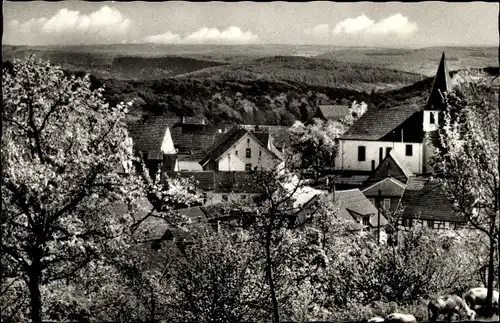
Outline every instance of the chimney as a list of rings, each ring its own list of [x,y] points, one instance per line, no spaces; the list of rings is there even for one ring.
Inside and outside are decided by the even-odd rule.
[[[182,124],[185,124],[185,118],[186,117],[182,116]]]
[[[200,124],[205,125],[205,120],[206,119],[202,118],[202,123]]]

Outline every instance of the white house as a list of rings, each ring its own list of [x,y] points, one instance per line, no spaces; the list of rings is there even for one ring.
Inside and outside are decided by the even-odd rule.
[[[210,149],[200,163],[204,170],[211,171],[250,171],[255,169],[270,170],[282,162],[279,152],[271,150],[263,143],[250,131],[236,127],[234,127],[221,137]]]
[[[434,136],[440,116],[439,112],[443,109],[443,93],[451,89],[451,81],[446,66],[445,57],[443,53],[428,101],[425,106],[409,105],[401,106],[385,109],[372,109],[368,111],[359,119],[353,125],[339,140],[339,152],[335,161],[335,170],[374,171],[389,153],[392,150],[406,168],[415,174],[430,173],[429,160],[434,150],[428,138]]]

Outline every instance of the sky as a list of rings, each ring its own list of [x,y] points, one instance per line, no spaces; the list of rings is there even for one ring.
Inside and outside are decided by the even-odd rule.
[[[176,44],[310,44],[348,46],[411,47],[446,46],[499,46],[499,4],[482,2],[436,2],[432,1],[408,3],[395,2],[381,3],[365,2],[339,3],[323,1],[311,2],[189,2],[179,1],[157,2],[124,2],[104,1],[100,2],[70,1],[49,2],[39,1],[21,2],[3,1],[4,23],[3,44],[16,45],[63,45],[141,43]]]

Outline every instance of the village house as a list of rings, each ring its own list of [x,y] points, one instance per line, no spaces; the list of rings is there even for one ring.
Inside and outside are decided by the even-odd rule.
[[[247,201],[258,195],[262,192],[262,187],[256,184],[253,179],[252,174],[244,172],[209,172],[205,171],[197,172],[183,172],[165,171],[163,175],[172,178],[178,177],[185,178],[192,178],[196,183],[196,187],[198,194],[203,197],[202,205],[207,206],[221,203],[242,202]],[[163,180],[167,180],[164,176]]]
[[[264,137],[260,135],[239,127],[234,127],[224,134],[207,152],[204,158],[199,162],[205,171],[244,171],[248,172],[256,169],[263,170],[268,170],[272,169],[282,162],[282,157],[279,151],[273,147],[272,142],[268,138],[266,144],[262,143],[258,137]]]
[[[433,153],[434,148],[429,142],[429,138],[434,134],[439,118],[439,111],[442,111],[444,105],[442,93],[451,89],[451,80],[446,65],[445,55],[443,53],[429,98],[425,106],[418,106],[413,104],[384,109],[370,109],[359,119],[353,125],[339,140],[339,152],[335,162],[335,169],[342,171],[374,171],[389,153],[393,151],[401,163],[414,174],[426,174],[432,171],[429,165],[429,160]]]
[[[402,197],[407,183],[410,177],[413,176],[412,172],[401,163],[393,151],[391,151],[364,183],[363,186],[362,191],[375,206],[389,212],[395,212]]]
[[[317,118],[324,121],[337,121],[351,114],[351,108],[347,105],[327,105],[319,104],[316,112],[313,116],[313,118]]]
[[[412,176],[407,183],[403,196],[400,203],[403,208],[403,212],[401,216],[400,224],[402,228],[408,228],[417,225],[422,225],[432,229],[441,230],[460,228],[466,224],[466,220],[454,211],[452,203],[448,199],[440,186],[431,180],[429,176]]]

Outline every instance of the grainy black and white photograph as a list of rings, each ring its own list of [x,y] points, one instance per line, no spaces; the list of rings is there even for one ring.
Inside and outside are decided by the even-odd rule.
[[[1,173],[1,322],[361,322],[498,321],[500,272],[499,83],[499,4],[490,2],[311,2],[66,1],[3,1]]]

